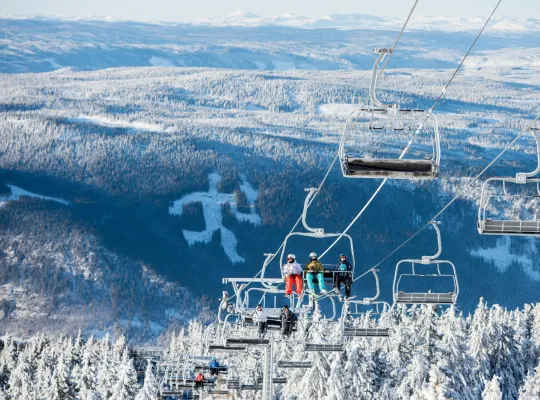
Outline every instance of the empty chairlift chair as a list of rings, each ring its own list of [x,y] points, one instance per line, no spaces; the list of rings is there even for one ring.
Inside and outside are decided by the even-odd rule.
[[[373,67],[372,79],[370,89],[370,106],[366,108],[360,108],[349,116],[342,134],[339,149],[339,154],[343,176],[347,178],[375,178],[398,179],[409,179],[416,180],[437,178],[439,174],[440,154],[440,138],[437,119],[434,114],[429,111],[405,109],[401,109],[398,104],[384,104],[376,98],[376,84],[380,77],[379,66],[384,59],[392,52],[388,49],[376,49],[379,55]],[[418,129],[419,132],[427,119],[431,119],[433,124],[433,135],[432,139],[433,151],[432,155],[423,159],[414,159],[404,158],[405,151],[397,159],[385,158],[371,158],[360,155],[349,148],[349,142],[352,138],[352,131],[357,118],[364,112],[372,114],[371,120],[367,130],[382,130],[384,126],[373,123],[373,114],[381,114],[399,117],[405,113],[424,112],[426,117]],[[401,125],[397,128],[391,128],[395,131],[405,131]],[[412,138],[407,146],[407,151],[412,143]]]
[[[533,171],[529,173],[519,173],[514,177],[496,177],[487,179],[483,184],[479,206],[477,227],[479,234],[493,235],[540,236],[540,220],[537,215],[540,204],[540,179],[538,175],[540,172],[540,133],[537,129],[531,131],[536,143],[537,161],[537,168]],[[514,204],[521,204],[521,208],[527,201],[532,209],[523,219],[519,216],[513,215],[507,219],[504,214],[509,210],[503,210],[503,216],[499,216],[492,218],[487,217],[488,211],[496,200],[503,201],[510,201]],[[509,194],[507,190],[507,185],[514,185],[521,186],[524,191],[530,184],[534,184],[536,193],[532,195],[526,193],[520,194]]]
[[[278,368],[287,369],[302,369],[311,368],[312,366],[312,362],[310,361],[297,361],[287,360],[277,361],[277,366]]]
[[[340,343],[336,344],[322,344],[306,343],[305,346],[305,351],[310,352],[339,352],[343,351],[343,344]]]
[[[380,293],[379,279],[377,270],[371,270],[372,273],[375,279],[376,289],[376,293],[373,297],[360,300],[348,300],[343,305],[341,319],[343,326],[343,336],[348,337],[389,337],[389,329],[384,327],[358,327],[350,325],[350,317],[361,317],[366,315],[366,307],[369,307],[375,310],[374,315],[380,315],[382,312],[390,309],[390,305],[386,302],[378,300]]]
[[[458,281],[455,266],[451,261],[437,259],[442,251],[441,237],[437,222],[432,222],[432,225],[436,232],[438,243],[438,252],[432,256],[423,256],[421,260],[408,259],[399,261],[396,267],[393,285],[393,299],[395,304],[430,304],[451,305],[456,303],[459,291]],[[403,277],[411,278],[424,277],[431,277],[435,279],[450,279],[453,284],[453,288],[452,292],[434,293],[430,291],[420,292],[405,292],[400,290],[401,281]],[[417,265],[427,266],[431,271],[423,273],[417,271]],[[401,272],[405,268],[410,268],[411,272],[405,273]],[[443,273],[441,268],[446,268],[449,272]]]

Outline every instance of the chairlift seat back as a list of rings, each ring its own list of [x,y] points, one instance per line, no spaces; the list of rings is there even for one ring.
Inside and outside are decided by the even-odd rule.
[[[368,178],[410,179],[434,179],[438,177],[439,173],[438,166],[433,163],[432,160],[392,159],[371,159],[359,158],[347,156],[343,161],[346,173],[349,177]]]
[[[343,345],[341,344],[313,344],[307,343],[305,346],[305,351],[329,352],[341,351],[343,351]]]
[[[243,346],[238,346],[218,345],[211,345],[213,344],[209,345],[209,350],[231,351],[243,351],[247,349],[247,347]]]
[[[409,304],[455,304],[456,300],[455,294],[451,292],[449,293],[411,293],[399,292],[396,296],[396,303]]]
[[[344,336],[349,337],[389,337],[389,328],[358,328],[348,327],[344,329]]]
[[[231,344],[235,345],[236,344],[257,345],[268,345],[270,340],[266,339],[248,338],[230,338],[226,340],[226,344]]]
[[[540,220],[532,220],[528,221],[524,220],[496,220],[488,219],[484,221],[479,221],[478,226],[479,233],[490,235],[505,235],[528,236],[540,236]]]
[[[311,368],[312,364],[312,362],[308,361],[287,361],[281,360],[283,361],[278,361],[277,366],[279,368],[291,369],[302,368]]]

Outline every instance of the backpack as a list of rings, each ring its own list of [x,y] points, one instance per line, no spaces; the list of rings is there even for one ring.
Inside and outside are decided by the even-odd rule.
[[[348,271],[347,266],[345,263],[341,263],[338,268],[338,272],[341,277],[343,277],[347,276]]]

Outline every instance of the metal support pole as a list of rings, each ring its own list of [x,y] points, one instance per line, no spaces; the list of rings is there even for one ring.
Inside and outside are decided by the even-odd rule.
[[[263,386],[262,400],[272,400],[273,396],[272,391],[273,386],[272,385],[272,346],[273,342],[272,339],[270,345],[265,346],[264,350],[263,367]]]

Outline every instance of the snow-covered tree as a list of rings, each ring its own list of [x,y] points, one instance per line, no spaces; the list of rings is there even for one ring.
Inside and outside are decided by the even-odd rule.
[[[535,400],[540,399],[540,362],[534,372],[530,374],[526,379],[524,384],[520,391],[519,400]]]
[[[476,382],[480,385],[478,395],[482,392],[483,386],[483,382],[487,380],[490,375],[490,360],[489,355],[490,339],[486,330],[489,314],[487,307],[482,297],[474,313],[469,331],[470,331],[469,346],[469,353],[472,357],[475,364],[473,370]]]
[[[122,357],[122,359],[119,372],[116,383],[112,389],[110,400],[130,400],[134,398],[137,393],[137,375],[135,369],[134,369],[132,360],[128,358],[127,348]]]
[[[136,396],[136,400],[153,400],[157,398],[159,391],[158,383],[154,374],[153,370],[153,366],[151,362],[148,362],[145,372],[144,380],[144,384]]]
[[[494,376],[492,380],[486,384],[484,389],[482,393],[482,400],[502,400],[503,396],[500,387],[500,382],[498,377]]]

